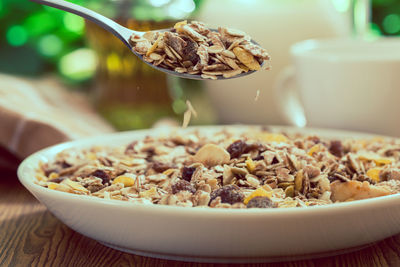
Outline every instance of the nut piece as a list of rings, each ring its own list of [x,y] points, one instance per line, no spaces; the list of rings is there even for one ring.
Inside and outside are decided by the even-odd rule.
[[[211,167],[217,165],[221,165],[229,162],[230,158],[230,154],[223,148],[220,146],[213,144],[206,144],[198,150],[196,154],[194,156],[194,161],[197,162],[204,164],[206,166]]]
[[[334,201],[338,201],[343,202],[341,201],[357,200],[382,196],[388,195],[391,193],[388,189],[371,185],[367,181],[361,182],[353,180],[352,181],[344,182],[336,181],[331,184],[331,188],[332,194],[331,199]]]
[[[276,208],[277,206],[269,197],[265,197],[259,196],[251,199],[246,206],[248,207],[246,208]]]

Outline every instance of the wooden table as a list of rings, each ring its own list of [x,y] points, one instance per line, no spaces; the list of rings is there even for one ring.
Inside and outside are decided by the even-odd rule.
[[[156,259],[128,254],[104,246],[93,240],[79,234],[70,229],[56,218],[25,189],[18,181],[14,172],[5,172],[0,170],[0,266],[230,266],[226,264],[186,263],[182,262]],[[400,266],[400,233],[362,250],[342,255],[309,260],[296,261],[277,264],[243,264],[235,266],[346,266]]]

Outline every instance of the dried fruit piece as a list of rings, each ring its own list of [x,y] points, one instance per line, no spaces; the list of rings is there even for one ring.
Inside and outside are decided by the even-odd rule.
[[[59,178],[59,174],[55,172],[52,172],[52,174],[51,172],[49,176],[48,174],[48,178],[51,180],[53,180]]]
[[[194,172],[195,172],[196,168],[194,167],[183,167],[182,170],[182,179],[186,180],[186,181],[190,182]]]
[[[247,208],[276,208],[277,206],[269,197],[263,196],[258,196],[253,198],[246,204]]]
[[[393,159],[389,158],[377,158],[373,161],[379,166],[383,166],[384,165],[391,164],[393,161]]]
[[[379,173],[380,175],[381,169],[382,168],[372,168],[368,170],[366,174],[370,179],[376,182],[379,182],[380,180]]]
[[[335,156],[340,158],[342,157],[344,153],[344,149],[341,141],[339,140],[332,140],[330,143],[329,152]]]
[[[241,156],[244,152],[246,148],[246,144],[245,142],[241,140],[237,140],[229,146],[228,146],[227,150],[229,153],[231,158],[237,158]]]
[[[135,183],[135,178],[124,175],[121,175],[117,177],[113,180],[112,184],[113,182],[113,184],[120,183],[124,184],[124,187],[130,187],[134,185]]]
[[[174,166],[173,165],[169,163],[165,163],[157,161],[154,161],[151,166],[156,172],[161,173],[169,169],[172,169]]]
[[[102,179],[102,183],[104,184],[109,182],[110,180],[110,176],[103,170],[99,169],[90,174],[101,179]]]
[[[262,187],[260,187],[255,190],[248,196],[244,199],[243,203],[246,204],[252,199],[256,197],[266,197],[270,198],[272,195],[272,193],[266,190]]]
[[[245,161],[247,169],[248,169],[250,173],[254,171],[256,167],[254,162],[249,156],[246,161]]]
[[[50,189],[55,190],[58,186],[60,184],[51,182],[49,183],[48,183],[47,187]]]
[[[194,194],[196,191],[196,190],[191,183],[185,180],[179,180],[179,181],[171,186],[172,192],[174,194],[178,193],[180,191],[188,191]]]
[[[198,150],[196,154],[194,156],[194,162],[198,162],[210,167],[217,165],[221,165],[229,162],[230,158],[230,154],[223,148],[220,146],[213,144],[206,144]]]
[[[210,196],[210,203],[215,199],[220,196],[222,204],[223,203],[227,203],[232,204],[240,202],[240,203],[244,201],[244,196],[239,187],[235,185],[227,185],[213,191]]]
[[[382,157],[376,154],[370,153],[363,153],[365,154],[361,154],[358,158],[361,160],[368,161],[374,161],[376,165],[381,166],[385,165],[390,164],[394,161],[392,160],[394,159],[386,157]]]
[[[308,150],[307,154],[311,156],[315,155],[313,154],[319,152],[321,150],[321,146],[318,144],[317,144],[313,146]]]

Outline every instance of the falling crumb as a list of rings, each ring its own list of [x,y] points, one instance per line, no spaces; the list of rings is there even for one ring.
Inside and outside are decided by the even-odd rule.
[[[189,125],[192,113],[195,117],[197,117],[197,113],[193,107],[190,101],[188,100],[186,100],[187,109],[184,113],[183,122],[182,127],[185,128]]]
[[[260,90],[258,89],[256,93],[256,95],[254,101],[258,101],[260,94]]]
[[[195,109],[193,107],[190,101],[188,100],[186,100],[186,104],[189,111],[190,110],[192,114],[196,117],[197,117],[197,113]]]

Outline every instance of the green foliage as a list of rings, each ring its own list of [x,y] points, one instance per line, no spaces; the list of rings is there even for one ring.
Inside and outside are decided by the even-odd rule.
[[[0,25],[0,58],[5,59],[0,61],[0,71],[7,72],[36,75],[48,71],[55,70],[57,63],[64,55],[76,49],[83,47],[84,43],[82,38],[84,21],[79,17],[53,8],[47,7],[25,0],[0,0],[0,18],[2,22]],[[81,4],[85,1],[79,0],[73,0],[74,3]]]
[[[372,0],[372,18],[373,28],[379,32],[384,35],[392,35],[396,36],[400,35],[400,0]]]

